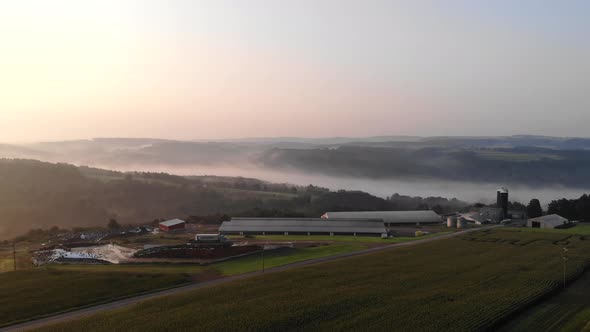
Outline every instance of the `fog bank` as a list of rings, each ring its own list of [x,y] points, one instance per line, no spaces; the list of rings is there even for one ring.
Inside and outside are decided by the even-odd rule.
[[[206,175],[250,177],[277,183],[289,183],[299,185],[312,185],[324,187],[334,190],[359,190],[384,198],[396,193],[403,195],[427,197],[432,196],[438,196],[448,198],[455,198],[472,203],[479,202],[488,204],[495,202],[496,189],[504,185],[510,189],[510,200],[527,204],[532,198],[538,198],[545,207],[553,200],[564,198],[573,199],[590,192],[590,188],[571,188],[560,186],[531,188],[520,184],[502,183],[474,183],[454,181],[444,181],[432,179],[382,179],[378,180],[366,178],[337,177],[309,172],[305,173],[294,171],[279,171],[247,166],[238,168],[230,166],[208,167],[197,165],[190,167],[174,167],[167,165],[131,165],[123,167],[115,167],[103,165],[98,167],[123,171],[163,172],[180,175]]]

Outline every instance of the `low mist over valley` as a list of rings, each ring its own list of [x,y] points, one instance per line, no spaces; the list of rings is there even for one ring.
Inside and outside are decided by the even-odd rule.
[[[395,192],[411,195],[453,197],[472,202],[478,201],[492,202],[494,189],[501,185],[510,186],[514,200],[524,201],[539,197],[544,202],[563,197],[576,198],[590,187],[590,173],[584,171],[590,168],[590,139],[534,136],[486,137],[392,137],[361,138],[258,138],[235,140],[201,141],[180,141],[151,139],[104,138],[100,139],[11,145],[0,145],[0,157],[33,159],[54,162],[62,162],[122,171],[164,172],[181,175],[217,175],[250,177],[275,182],[302,185],[313,184],[331,189],[361,190],[384,198]]]

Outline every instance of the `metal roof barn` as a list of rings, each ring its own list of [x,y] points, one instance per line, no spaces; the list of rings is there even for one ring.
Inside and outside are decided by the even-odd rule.
[[[527,220],[527,227],[536,228],[558,228],[565,225],[570,224],[569,220],[556,214],[548,215],[536,218],[532,218]]]
[[[242,234],[246,233],[293,234],[328,234],[332,235],[337,234],[364,234],[379,235],[387,233],[382,220],[361,219],[347,218],[332,219],[314,218],[233,218],[228,222],[223,222],[219,229],[219,233],[237,233]]]
[[[163,231],[169,231],[173,230],[184,229],[185,227],[186,222],[184,220],[176,219],[166,221],[162,222],[159,223],[159,228]]]
[[[387,226],[398,225],[433,224],[437,224],[442,222],[441,216],[430,210],[424,211],[374,211],[342,212],[327,212],[321,217],[326,219],[341,218],[358,218],[379,219],[383,221]]]

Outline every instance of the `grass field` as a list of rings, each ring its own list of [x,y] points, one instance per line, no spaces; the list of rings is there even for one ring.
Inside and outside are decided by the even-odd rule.
[[[17,252],[17,269],[20,270],[33,268],[32,267],[30,249],[29,243],[19,243],[16,248]],[[14,264],[12,246],[0,248],[0,273],[12,271],[14,270]]]
[[[0,258],[0,273],[14,270],[14,260],[9,258]]]
[[[46,328],[45,331],[95,331],[114,330],[147,331],[228,330],[234,331],[339,330],[383,330],[432,331],[437,330],[474,331],[492,328],[515,310],[526,307],[547,293],[561,287],[562,267],[561,251],[564,246],[569,247],[568,278],[575,276],[590,263],[590,240],[577,236],[536,232],[518,232],[500,229],[479,232],[411,247],[403,248],[265,275],[188,293],[145,302],[138,305]]]
[[[264,262],[265,268],[269,268],[306,260],[334,255],[344,253],[357,251],[367,248],[363,246],[355,244],[337,244],[333,245],[295,249],[288,248],[265,252]],[[262,269],[262,260],[261,255],[252,255],[212,265],[212,267],[224,275],[232,275],[255,271]]]

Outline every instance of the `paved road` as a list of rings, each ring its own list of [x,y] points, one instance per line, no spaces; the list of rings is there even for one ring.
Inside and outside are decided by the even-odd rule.
[[[347,253],[307,260],[267,269],[264,272],[258,271],[232,276],[216,280],[183,286],[129,298],[86,308],[52,316],[3,328],[0,328],[0,332],[15,331],[23,331],[33,329],[80,318],[96,314],[104,311],[116,309],[136,304],[143,301],[186,292],[244,279],[254,276],[287,270],[299,267],[307,266],[340,259],[351,257],[402,247],[407,247],[449,238],[475,231],[497,227],[501,226],[492,226],[488,227],[470,229],[458,232],[408,242],[404,242]]]

